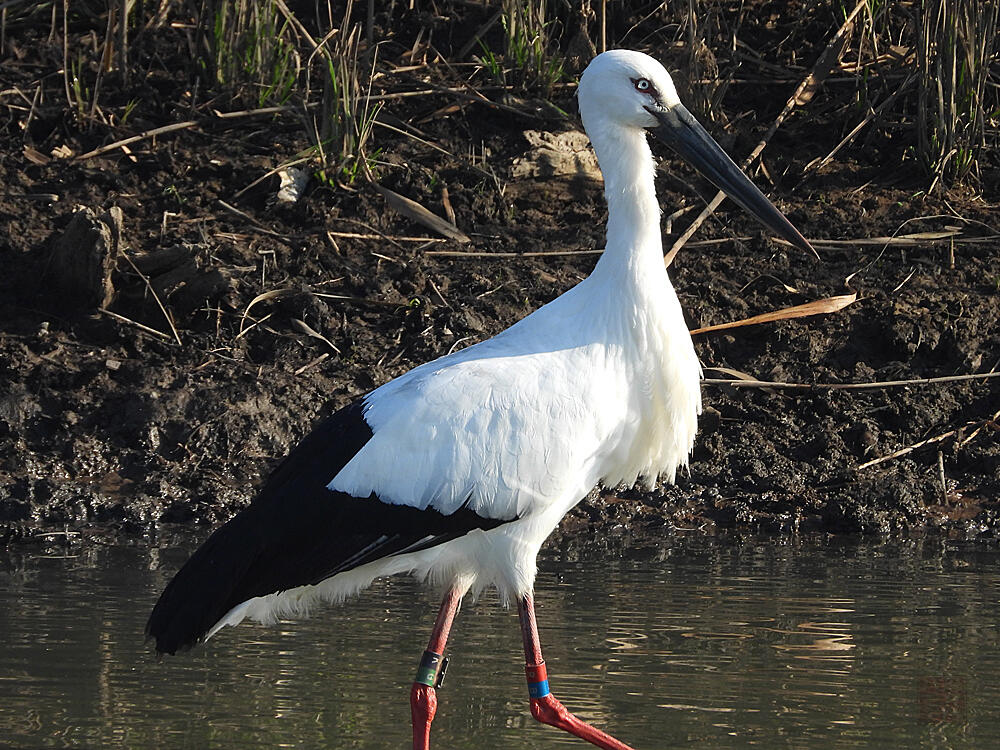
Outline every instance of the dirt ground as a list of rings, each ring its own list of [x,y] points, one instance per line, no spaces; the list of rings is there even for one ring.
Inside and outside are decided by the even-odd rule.
[[[0,75],[5,120],[0,130],[0,497],[0,538],[27,541],[53,530],[138,538],[162,524],[216,525],[249,501],[269,470],[314,423],[344,403],[421,363],[499,332],[587,276],[603,243],[604,206],[600,183],[589,178],[511,177],[514,161],[531,155],[531,133],[579,130],[572,86],[557,88],[554,100],[571,118],[527,99],[493,99],[503,107],[442,94],[387,100],[379,121],[416,128],[421,141],[377,124],[378,182],[444,217],[448,204],[471,243],[448,241],[387,207],[384,197],[361,181],[339,187],[313,179],[297,204],[275,202],[278,178],[259,179],[310,145],[295,113],[222,119],[211,113],[228,105],[191,91],[166,29],[141,80],[105,80],[107,109],[137,101],[126,127],[111,128],[67,115],[64,107],[38,107],[26,129],[27,105],[6,91],[30,91],[41,70],[61,61],[59,43],[27,30],[8,40]],[[826,155],[856,122],[854,114],[825,104],[825,91],[782,126],[764,153],[765,173],[754,178],[808,238],[820,239],[820,261],[772,242],[744,213],[726,203],[678,256],[670,271],[692,329],[855,291],[859,300],[837,313],[698,335],[695,343],[709,379],[730,377],[711,368],[729,368],[761,380],[825,384],[897,381],[992,372],[1000,362],[998,157],[984,159],[981,190],[931,196],[902,139],[885,132],[859,139],[823,169],[803,172],[809,161]],[[996,538],[1000,529],[1000,378],[854,390],[737,388],[705,383],[705,415],[688,474],[650,493],[612,488],[590,496],[566,519],[563,532],[735,527],[758,530],[890,533],[936,530],[963,537]],[[730,87],[723,106],[737,124],[708,126],[732,154],[747,154],[779,112],[795,83]],[[665,215],[690,206],[666,231],[667,248],[715,192],[665,150],[653,147],[661,162],[657,185]],[[83,160],[51,156],[63,146],[77,155],[145,130],[193,118],[197,125]],[[381,93],[450,83],[431,70],[380,78]],[[92,247],[111,245],[110,286],[93,285]],[[94,231],[114,207],[121,210],[121,237]],[[929,232],[906,244],[870,239]],[[98,218],[70,223],[81,206]]]

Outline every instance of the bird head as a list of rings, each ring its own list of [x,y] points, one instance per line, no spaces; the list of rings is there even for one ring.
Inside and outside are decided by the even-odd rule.
[[[802,250],[816,254],[811,245],[788,220],[759,190],[681,103],[672,80],[662,65],[648,55],[630,50],[610,50],[595,57],[581,76],[578,91],[579,106],[585,129],[593,137],[598,131],[642,130],[650,132],[696,169],[707,179],[774,233]]]

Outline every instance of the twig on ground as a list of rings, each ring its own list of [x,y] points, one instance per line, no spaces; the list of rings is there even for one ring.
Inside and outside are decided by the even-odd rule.
[[[374,235],[373,239],[380,238],[394,245],[397,249],[405,251],[407,249],[402,245],[393,237],[382,232],[377,228],[359,220],[344,218],[339,219],[344,222],[360,226],[368,230]],[[338,233],[328,231],[327,235],[338,236]]]
[[[241,320],[241,329],[236,336],[235,340],[239,339],[257,326],[262,324],[272,317],[274,313],[269,313],[246,328],[242,328],[243,321],[247,317],[245,313]]]
[[[472,98],[476,102],[501,108],[505,106],[484,97],[471,97],[467,88],[437,86],[433,88],[400,91],[371,95],[366,97],[369,101],[380,102],[439,95],[456,95],[466,99]],[[297,111],[303,108],[314,109],[320,105],[315,102],[309,102],[299,105],[279,105],[231,111],[212,110],[212,114],[221,119],[232,119]],[[486,85],[477,87],[474,91],[481,92],[506,92],[515,91],[517,87],[510,85]],[[577,84],[557,84],[555,88],[571,88]],[[14,93],[13,89],[1,93]],[[523,114],[515,108],[508,109]],[[391,72],[402,72],[401,69]],[[422,68],[426,66],[416,66]]]
[[[178,345],[183,345],[180,337],[171,317],[152,284],[150,280],[138,267],[128,254],[123,252],[121,253],[137,275],[141,278],[165,318]]]
[[[370,305],[377,307],[397,309],[406,306],[406,302],[392,302],[367,298],[316,292],[311,293],[318,298],[347,302]]]
[[[962,430],[977,423],[978,427],[973,435],[977,434],[982,427],[996,420],[1000,413],[999,411],[993,418],[969,423],[959,428],[956,428],[904,447],[891,453],[866,462],[857,466],[858,471],[908,454],[921,448],[944,440],[957,434]],[[940,461],[939,468],[943,489],[947,490],[944,484],[943,457],[939,452]],[[964,445],[972,436],[971,436],[958,445]]]
[[[448,302],[442,294],[435,282],[428,275],[428,281],[433,290],[438,297],[444,305],[450,309],[455,309]]]
[[[327,230],[326,234],[335,237],[351,239],[364,239],[368,240],[387,239],[397,242],[419,242],[431,244],[445,243],[451,241],[445,238],[437,238],[414,236],[401,236],[370,233],[342,232]]]
[[[373,121],[374,124],[391,131],[404,136],[416,142],[433,149],[458,161],[464,161],[444,148],[432,142],[407,131],[385,122],[376,118]],[[491,178],[494,176],[491,173],[467,161],[466,162],[467,166],[472,169]]]
[[[302,366],[295,370],[293,374],[297,376],[315,367],[330,357],[330,353],[323,353],[305,365]]]
[[[707,385],[766,388],[807,391],[864,390],[876,390],[890,388],[912,386],[922,386],[1000,377],[1000,372],[990,372],[988,373],[970,374],[929,378],[888,381],[876,381],[860,383],[797,383],[777,381],[713,379],[707,378],[701,381]]]
[[[867,246],[925,246],[945,243],[964,244],[980,244],[1000,240],[1000,234],[976,236],[961,236],[954,229],[937,232],[924,232],[891,237],[885,236],[836,240],[818,239],[810,239],[811,244],[818,249]],[[604,249],[581,249],[576,250],[514,252],[460,251],[429,250],[423,254],[429,256],[481,258],[501,258],[534,257],[602,254]],[[728,237],[685,242],[685,246],[693,248],[714,246],[730,242],[746,242],[753,238],[748,235],[737,235]],[[780,238],[773,238],[776,243],[791,246],[788,242]],[[414,241],[418,238],[400,238]]]
[[[212,110],[213,114],[220,119],[233,119],[268,114],[276,114],[297,109],[296,107],[280,105],[259,108],[225,112],[215,109]],[[313,107],[317,106],[314,102],[306,105],[308,107]]]
[[[547,251],[513,252],[460,251],[440,251],[432,250],[422,253],[426,256],[461,258],[497,258],[495,259],[558,256],[589,255],[602,254],[604,250],[585,250]]]
[[[325,336],[314,329],[302,320],[298,318],[290,318],[293,327],[300,333],[304,334],[310,337],[326,343],[335,353],[340,354],[340,350]]]
[[[809,74],[802,81],[772,125],[744,162],[744,169],[756,159],[768,144],[770,139],[794,108],[809,102],[832,70],[836,67],[847,43],[847,34],[853,27],[854,19],[861,10],[867,6],[868,0],[860,0],[833,37],[817,60]],[[674,244],[666,254],[664,260],[665,265],[669,266],[676,255],[700,226],[724,200],[725,194],[720,190],[708,205]]]
[[[464,244],[471,243],[471,238],[448,221],[438,216],[420,204],[385,187],[373,182],[372,187],[383,196],[390,207],[406,217],[450,239]]]
[[[217,203],[227,210],[243,218],[251,223],[257,231],[280,238],[285,236],[266,228],[262,225],[253,217],[249,214],[218,198]]]
[[[975,430],[957,444],[958,447],[962,447],[976,437],[984,428],[989,426],[996,428],[1000,427],[1000,409],[989,418],[978,425]]]
[[[74,158],[75,161],[80,161],[95,157],[133,143],[155,137],[164,134],[194,127],[198,125],[198,121],[191,120],[168,125],[152,129],[139,134],[101,147]]]
[[[126,324],[136,327],[142,331],[152,335],[172,344],[174,343],[170,335],[157,330],[138,322],[102,307],[98,311],[114,319]]]
[[[855,302],[857,298],[857,293],[851,293],[822,299],[765,313],[736,321],[703,327],[690,331],[691,335],[695,335],[762,323],[791,319],[836,312]]]
[[[250,330],[245,325],[250,311],[255,305],[261,302],[273,299],[278,299],[294,295],[296,292],[295,288],[285,287],[269,290],[258,295],[247,305],[241,317],[238,338],[244,334],[245,330]],[[254,322],[254,326],[263,323],[266,317],[262,319]]]
[[[603,253],[604,249],[580,249],[576,250],[540,251],[514,252],[459,251],[440,251],[432,250],[424,252],[424,256],[480,258],[516,258],[588,255],[598,255]],[[692,247],[707,247],[726,243],[735,240],[749,241],[750,237],[739,237],[717,238],[687,243]]]

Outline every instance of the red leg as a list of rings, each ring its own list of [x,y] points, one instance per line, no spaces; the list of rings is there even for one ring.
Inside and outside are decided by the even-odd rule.
[[[443,600],[427,648],[421,660],[415,680],[412,685],[410,699],[414,750],[428,750],[431,726],[437,707],[436,687],[443,676],[443,668],[445,661],[443,654],[452,623],[461,601],[462,593],[459,589],[453,588],[448,591]]]
[[[532,596],[528,593],[518,601],[518,609],[523,637],[531,712],[536,720],[564,730],[605,750],[632,750],[629,746],[582,721],[567,710],[550,692],[539,640]]]

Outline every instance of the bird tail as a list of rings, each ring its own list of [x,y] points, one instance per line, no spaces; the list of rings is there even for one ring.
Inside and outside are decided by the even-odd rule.
[[[353,501],[326,490],[326,484],[373,435],[363,417],[364,402],[358,399],[324,420],[284,459],[265,484],[257,498],[209,537],[175,576],[159,598],[147,622],[146,635],[155,640],[157,652],[172,654],[191,647],[208,636],[216,624],[234,607],[255,597],[320,580],[337,569],[340,558],[337,539],[350,531],[352,519],[343,513],[344,505]]]
[[[333,414],[299,444],[273,473],[255,500],[209,537],[169,583],[152,611],[146,627],[147,636],[154,638],[157,652],[174,654],[207,638],[234,607],[259,597],[320,583],[336,575],[377,560],[442,544],[476,529],[487,530],[512,520],[482,517],[465,505],[447,515],[433,509],[381,501],[377,496],[355,497],[327,488],[330,481],[373,435],[363,416],[363,401],[357,401]]]
[[[205,638],[210,631],[238,601],[237,591],[248,572],[260,555],[261,547],[254,533],[254,524],[245,510],[215,531],[178,572],[165,589],[154,607],[147,622],[145,631],[148,638],[154,639],[156,652],[174,654],[180,650],[187,650]]]

